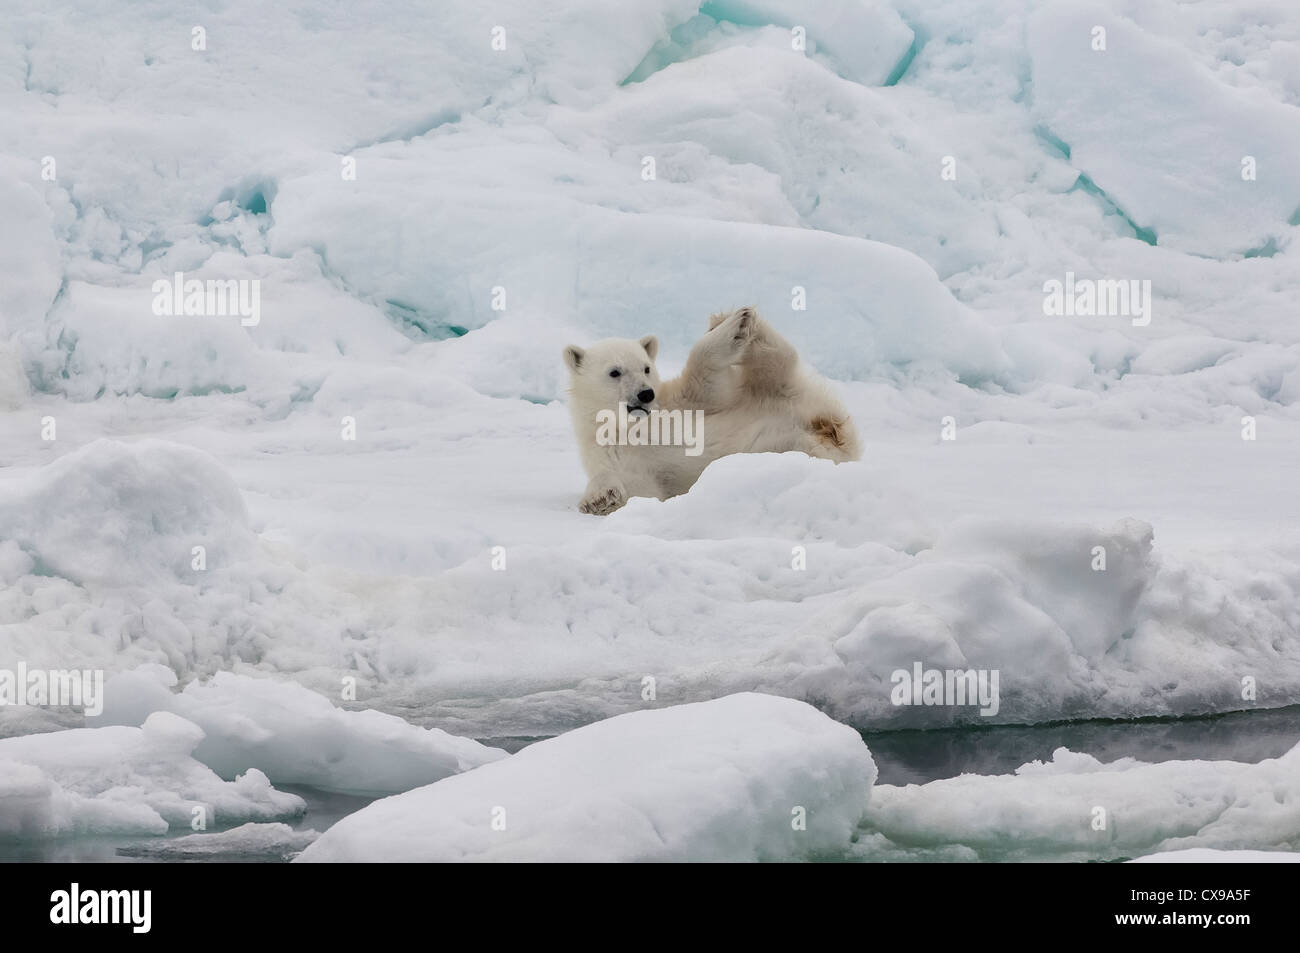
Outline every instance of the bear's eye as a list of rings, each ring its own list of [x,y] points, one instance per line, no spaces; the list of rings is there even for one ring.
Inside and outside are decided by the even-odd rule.
[[[614,369],[609,372],[609,376],[612,378],[616,378],[620,377],[621,373],[620,369]]]
[[[650,369],[647,365],[644,369],[644,373],[648,374],[650,371]]]

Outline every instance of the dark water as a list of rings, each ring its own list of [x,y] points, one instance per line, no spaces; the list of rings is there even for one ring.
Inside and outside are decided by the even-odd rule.
[[[923,783],[966,773],[1005,774],[1032,760],[1049,760],[1057,747],[1090,754],[1105,763],[1128,757],[1150,763],[1177,760],[1227,760],[1253,763],[1280,756],[1300,742],[1300,710],[1300,706],[1193,718],[1074,722],[1029,726],[1000,726],[862,733],[879,769],[878,784]],[[124,856],[118,849],[158,843],[158,837],[69,837],[53,841],[0,841],[0,862],[156,862],[158,858]],[[369,804],[374,798],[337,794],[299,786],[277,785],[279,789],[296,793],[307,802],[307,814],[288,824],[296,830],[324,831],[342,818]],[[540,739],[515,737],[479,740],[514,752]],[[278,862],[281,857],[227,856],[213,859]],[[193,833],[183,828],[175,837]]]
[[[1067,722],[1029,726],[999,726],[862,733],[879,769],[878,783],[897,785],[925,782],[964,774],[1007,774],[1031,760],[1048,761],[1058,746],[1089,754],[1106,763],[1129,757],[1154,764],[1171,760],[1225,760],[1253,763],[1280,756],[1300,742],[1300,705],[1285,708],[1245,711],[1205,717]]]

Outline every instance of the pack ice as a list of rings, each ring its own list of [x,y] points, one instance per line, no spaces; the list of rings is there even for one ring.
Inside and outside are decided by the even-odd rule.
[[[1152,764],[1125,757],[1105,765],[1089,755],[1058,748],[1050,761],[1025,764],[1013,774],[990,776],[967,775],[920,785],[874,787],[853,849],[862,860],[921,859],[1042,861],[1047,860],[1114,860],[1141,856],[1148,860],[1209,860],[1217,852],[1225,860],[1256,851],[1269,857],[1236,857],[1236,861],[1261,861],[1300,851],[1300,751],[1300,744],[1281,757],[1253,764],[1225,761],[1170,761]]]
[[[387,0],[356,10],[317,0],[278,10],[245,0],[204,11],[200,49],[191,12],[74,1],[14,11],[0,37],[0,277],[0,667],[98,668],[121,678],[113,732],[145,732],[153,713],[187,718],[205,734],[174,763],[216,773],[374,793],[459,783],[512,762],[463,739],[550,735],[641,709],[648,677],[661,704],[686,705],[749,689],[806,700],[858,728],[987,721],[975,709],[893,705],[891,676],[911,666],[999,672],[998,722],[1193,714],[1300,703],[1300,333],[1298,9],[1278,0],[1245,23],[1239,5],[999,0],[824,2],[653,0],[427,9]],[[575,513],[581,475],[564,403],[560,348],[609,336],[659,335],[661,371],[675,372],[714,309],[753,303],[843,395],[868,448],[860,465],[769,455],[723,459],[682,499],[635,502],[605,521]],[[261,320],[154,314],[152,284],[175,277],[260,283]],[[1150,323],[1122,314],[1045,314],[1044,286],[1067,277],[1151,281]],[[77,711],[0,707],[0,737],[51,746],[82,725]],[[30,803],[55,804],[60,777],[30,763],[20,774]],[[231,816],[262,821],[287,808],[261,797]],[[168,813],[150,807],[135,823],[156,830]]]

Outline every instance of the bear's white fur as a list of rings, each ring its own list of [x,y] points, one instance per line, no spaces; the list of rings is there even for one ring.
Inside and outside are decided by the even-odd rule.
[[[571,345],[563,352],[570,374],[570,406],[582,460],[589,482],[579,507],[583,513],[605,515],[624,505],[630,496],[664,499],[687,492],[710,462],[733,453],[798,451],[839,462],[859,459],[861,451],[854,425],[828,383],[800,362],[797,352],[751,307],[711,316],[709,331],[694,345],[680,377],[661,383],[654,363],[659,344],[653,335],[636,340],[608,339],[584,348]],[[702,450],[690,456],[683,446],[601,443],[601,411],[617,414],[621,402],[633,417],[653,411],[703,411]]]

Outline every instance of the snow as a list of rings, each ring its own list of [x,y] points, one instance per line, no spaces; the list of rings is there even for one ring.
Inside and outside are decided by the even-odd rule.
[[[679,703],[750,688],[817,701],[836,717],[864,727],[989,721],[974,708],[897,708],[890,699],[890,674],[913,663],[1000,671],[1002,698],[994,722],[1030,722],[1082,715],[1182,714],[1243,707],[1243,677],[1255,678],[1264,705],[1292,699],[1300,689],[1300,659],[1289,609],[1300,586],[1300,558],[1293,543],[1262,546],[1237,559],[1167,555],[1154,544],[1150,523],[1130,519],[1104,524],[962,516],[929,510],[894,467],[840,467],[794,455],[738,457],[711,469],[689,495],[665,502],[638,500],[607,521],[587,521],[563,509],[558,485],[546,520],[524,529],[510,526],[510,508],[481,524],[474,514],[446,511],[442,549],[428,550],[416,534],[375,539],[375,555],[352,548],[352,560],[388,559],[399,574],[418,559],[434,574],[390,576],[317,566],[256,531],[232,479],[211,456],[169,441],[95,443],[15,480],[12,502],[0,509],[7,540],[5,605],[18,621],[5,637],[30,666],[104,668],[111,675],[145,663],[162,663],[186,681],[232,668],[243,674],[289,674],[323,696],[338,698],[344,675],[355,678],[360,704],[467,737],[549,734],[640,706],[640,678],[653,673]],[[353,765],[332,778],[318,754],[273,742],[252,763],[268,771],[283,756],[284,781],[305,779],[351,791]],[[314,550],[346,552],[354,523],[319,528]],[[335,719],[331,711],[289,705],[295,717]],[[507,542],[505,571],[491,568],[491,546]],[[396,790],[407,783],[407,767],[394,764],[394,780],[374,790]],[[804,546],[809,571],[791,568],[794,547]],[[174,708],[214,733],[199,709]],[[559,408],[534,408],[560,431]],[[206,546],[206,569],[192,569],[198,545]],[[1094,570],[1095,547],[1105,549],[1107,569]],[[224,775],[239,767],[213,754]],[[102,632],[124,632],[125,643],[103,639]],[[276,733],[297,730],[273,716]]]
[[[667,353],[679,360],[708,326],[700,301],[789,301],[794,287],[804,287],[813,305],[790,329],[790,339],[820,370],[838,377],[859,377],[880,364],[939,363],[970,379],[992,376],[1006,364],[995,336],[942,288],[931,268],[913,255],[883,244],[816,231],[748,222],[693,220],[659,213],[653,205],[634,214],[530,189],[513,192],[494,181],[462,181],[466,170],[484,169],[485,154],[517,155],[517,162],[553,166],[557,176],[568,161],[560,143],[526,149],[471,128],[396,147],[374,160],[384,166],[375,183],[344,192],[328,184],[329,172],[284,183],[276,203],[288,225],[278,221],[270,236],[274,253],[308,245],[329,247],[329,268],[362,296],[398,302],[420,327],[479,329],[493,319],[493,288],[505,288],[507,308],[533,315],[560,314],[583,335],[641,336],[645,325],[643,300],[655,300],[667,319],[656,328]],[[534,357],[556,351],[565,343],[551,328],[545,343],[534,340]],[[629,254],[661,264],[648,273],[620,269]],[[551,399],[560,395],[527,379],[535,396]],[[358,220],[386,223],[362,234],[349,224]],[[477,222],[497,221],[502,232],[476,233]],[[628,188],[629,168],[605,188]],[[411,218],[437,224],[412,233]],[[543,245],[533,238],[543,230],[549,234]]]
[[[1153,230],[1163,246],[1219,257],[1261,248],[1289,233],[1288,219],[1300,209],[1300,171],[1293,160],[1300,148],[1300,109],[1253,89],[1243,90],[1224,85],[1177,41],[1152,35],[1101,4],[1045,7],[1029,20],[1029,44],[1033,58],[1035,112],[1053,133],[1070,146],[1070,159],[1141,226]],[[1093,32],[1098,25],[1106,30],[1106,50],[1093,49]],[[1248,181],[1242,174],[1244,157],[1253,157],[1258,177]]]
[[[251,768],[233,780],[223,780],[191,756],[204,733],[196,725],[172,714],[160,711],[140,726],[75,729],[0,739],[0,835],[29,838],[79,834],[164,834],[173,829],[187,829],[199,818],[210,827],[225,826],[250,820],[265,821],[301,815],[306,806],[297,795],[276,791],[263,773]]]
[[[189,447],[163,441],[145,441],[131,446],[105,440],[92,443],[57,460],[39,473],[39,477],[0,505],[0,531],[46,573],[84,585],[136,588],[156,583],[190,582],[199,578],[193,551],[197,546],[216,564],[232,562],[247,554],[254,543],[240,491],[212,456]]]
[[[53,213],[21,164],[9,154],[0,154],[0,201],[13,222],[23,223],[25,227],[7,229],[0,237],[0,272],[6,276],[0,290],[0,344],[4,344],[15,330],[40,320],[60,289],[60,246],[52,233]],[[8,367],[0,375],[0,382],[6,381]]]
[[[772,0],[711,0],[702,4],[700,17],[711,22],[715,30],[735,24],[760,26],[775,25],[802,28],[814,51],[825,54],[834,69],[857,83],[870,86],[882,85],[889,79],[912,45],[914,33],[889,4],[873,0],[847,5],[835,0],[814,0],[794,6]],[[788,32],[785,47],[791,49]]]
[[[0,410],[17,410],[25,401],[28,394],[28,385],[20,359],[14,349],[6,343],[0,341]]]
[[[1132,863],[1300,863],[1300,852],[1292,853],[1246,850],[1224,851],[1202,848],[1194,848],[1183,850],[1162,852],[1133,859]]]
[[[913,848],[971,851],[973,860],[1106,860],[1188,850],[1236,851],[1241,850],[1300,851],[1300,748],[1299,744],[1282,757],[1253,764],[1227,761],[1170,761],[1152,765],[1126,757],[1106,765],[1089,755],[1058,748],[1049,762],[1030,762],[1011,775],[985,776],[967,775],[920,785],[874,787],[863,820],[864,836],[856,848],[864,860],[878,850],[887,854],[897,845]]]
[[[369,805],[330,828],[297,859],[306,862],[522,861],[543,862],[683,861],[732,862],[808,859],[846,847],[877,771],[859,735],[800,702],[747,692],[701,703],[626,714],[533,745],[503,761]]]
[[[375,795],[406,791],[502,758],[506,752],[436,730],[420,728],[391,715],[372,710],[352,711],[335,707],[329,700],[295,683],[219,672],[207,683],[190,682],[181,693],[172,693],[177,678],[168,667],[153,664],[116,676],[106,684],[104,715],[87,720],[94,724],[140,724],[159,711],[171,711],[202,728],[205,737],[194,749],[193,756],[227,779],[251,767],[259,769],[277,784],[294,784],[343,793]]]
[[[433,782],[494,757],[463,739],[551,735],[642,708],[642,679],[655,677],[661,704],[684,705],[750,689],[814,702],[832,717],[865,729],[1187,715],[1299,704],[1300,473],[1300,168],[1300,12],[1287,0],[1155,2],[648,0],[436,9],[380,0],[361,12],[314,0],[283,10],[244,0],[201,12],[76,0],[54,11],[27,4],[0,31],[0,460],[0,667],[98,668],[127,692],[113,716],[131,725],[172,711],[204,729],[193,755],[225,778],[255,767],[276,781],[384,793]],[[722,460],[682,499],[637,501],[603,521],[575,512],[584,479],[572,442],[560,348],[606,336],[659,335],[661,372],[678,370],[712,310],[753,303],[842,394],[868,449],[853,466],[775,454]],[[1000,673],[999,711],[892,705],[890,676],[914,664]],[[261,321],[153,314],[153,283],[175,275],[261,283]],[[1044,314],[1044,282],[1149,279],[1153,318]],[[80,726],[78,711],[2,708],[0,737]],[[32,792],[64,783],[25,768]]]

